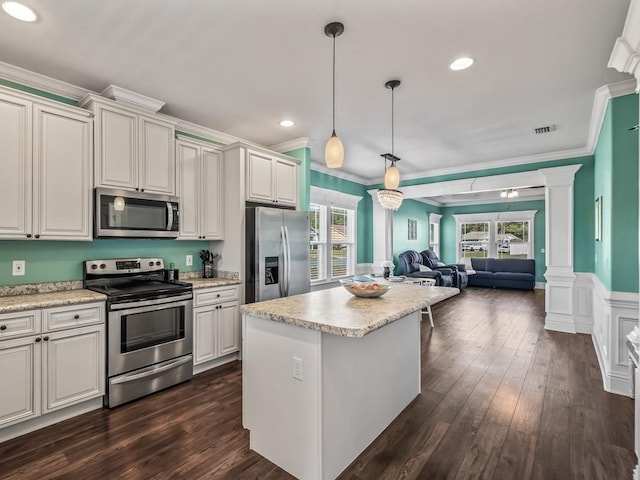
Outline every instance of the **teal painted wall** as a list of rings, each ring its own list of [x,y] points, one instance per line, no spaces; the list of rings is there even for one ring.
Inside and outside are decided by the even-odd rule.
[[[311,159],[310,148],[305,147],[286,152],[284,154],[300,160],[299,171],[299,208],[308,212],[310,203],[310,184],[311,168],[310,170]]]
[[[83,242],[6,240],[0,241],[0,285],[14,285],[58,281],[82,280],[82,260],[109,258],[136,257],[142,256],[163,258],[167,269],[171,261],[182,271],[199,271],[202,265],[198,255],[199,250],[211,248],[208,241],[146,240],[100,239],[91,242]],[[25,276],[12,276],[12,260],[26,260]],[[193,255],[193,266],[187,267],[185,261],[188,254]]]
[[[393,215],[393,248],[394,252],[393,259],[395,265],[398,266],[398,255],[407,250],[414,250],[419,252],[428,248],[428,220],[429,213],[441,213],[441,209],[435,206],[414,200],[404,200],[401,206]],[[417,220],[417,240],[408,240],[408,219]]]
[[[638,124],[638,96],[634,94],[610,99],[595,151],[595,172],[593,204],[596,198],[601,198],[603,214],[602,240],[594,242],[595,274],[608,291],[638,292],[638,131],[629,131],[629,127]]]
[[[357,263],[373,263],[372,222],[372,198],[367,192],[367,187],[358,183],[336,177],[323,173],[311,170],[310,173],[310,185],[318,187],[341,192],[362,197],[358,205],[357,214]]]
[[[528,201],[474,205],[450,207],[446,207],[442,208],[443,217],[441,221],[441,236],[443,243],[442,247],[441,257],[445,263],[456,263],[458,259],[456,247],[456,222],[453,215],[512,211],[537,210],[534,220],[534,234],[533,238],[534,246],[534,258],[536,265],[536,282],[545,282],[544,274],[545,270],[545,254],[540,251],[545,247],[545,200],[538,200],[536,201]]]

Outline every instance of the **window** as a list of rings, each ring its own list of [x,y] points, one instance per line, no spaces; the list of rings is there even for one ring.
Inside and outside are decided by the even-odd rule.
[[[310,278],[313,283],[324,283],[355,274],[356,256],[356,205],[361,198],[339,192],[312,187],[311,191],[310,220]]]
[[[534,226],[534,218],[537,211],[510,211],[506,212],[492,212],[477,214],[470,214],[454,215],[457,227],[457,250],[459,259],[471,257],[480,258],[533,258],[534,253],[532,233]]]
[[[530,240],[529,242],[530,220],[524,220],[520,221],[496,221],[497,232],[496,236],[497,250],[497,258],[529,258],[531,250]]]
[[[475,257],[476,258],[485,258],[488,256],[489,244],[489,230],[490,226],[489,222],[477,222],[473,223],[460,223],[459,234],[460,238],[459,247],[459,258]]]
[[[428,241],[429,249],[435,252],[440,257],[440,251],[439,247],[440,243],[440,221],[443,215],[432,213],[429,216],[429,232]]]

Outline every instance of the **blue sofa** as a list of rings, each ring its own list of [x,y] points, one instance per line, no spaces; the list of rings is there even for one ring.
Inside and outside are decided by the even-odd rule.
[[[531,289],[535,288],[535,261],[532,259],[506,259],[484,258],[472,258],[471,263],[475,274],[468,276],[468,286],[522,289]]]
[[[454,286],[454,273],[452,269],[444,267],[440,267],[436,269],[428,271],[421,271],[419,267],[424,266],[423,262],[423,258],[421,254],[413,250],[409,250],[400,254],[398,258],[399,263],[397,270],[399,275],[415,278],[430,278],[436,280],[436,286],[444,286],[449,287]]]

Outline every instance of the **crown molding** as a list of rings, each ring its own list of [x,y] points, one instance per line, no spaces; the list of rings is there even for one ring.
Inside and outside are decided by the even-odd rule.
[[[595,150],[606,112],[609,100],[613,98],[635,93],[636,80],[631,79],[603,86],[597,89],[594,95],[594,100],[587,140],[587,149],[590,153],[588,154],[593,154]]]
[[[109,84],[99,95],[119,102],[126,103],[138,108],[142,108],[157,113],[166,103],[163,101],[149,97],[139,93],[128,90],[113,84]]]
[[[40,90],[73,100],[78,101],[89,93],[97,93],[38,73],[37,73],[6,63],[0,61],[0,76],[5,79],[25,86]]]
[[[625,72],[634,75],[636,86],[635,92],[640,92],[640,0],[631,0],[622,34],[616,41],[609,60],[608,67],[613,68],[621,72]]]
[[[371,184],[371,180],[361,176],[347,172],[342,169],[332,169],[325,166],[325,165],[315,161],[311,161],[310,168],[314,171],[327,174],[331,176],[354,182],[366,186]]]
[[[313,144],[313,140],[309,137],[299,137],[301,138],[291,140],[269,147],[269,149],[279,153],[283,153],[292,151],[301,148],[309,148]]]
[[[214,129],[213,129],[180,119],[174,118],[177,122],[176,129],[181,131],[207,139],[223,145],[227,145],[239,142],[244,143],[251,143],[243,139]]]
[[[519,196],[515,198],[500,198],[502,197],[490,198],[463,199],[457,200],[440,202],[440,206],[445,207],[452,207],[474,205],[497,204],[507,203],[511,204],[512,203],[534,201],[545,200],[545,193],[523,196]]]

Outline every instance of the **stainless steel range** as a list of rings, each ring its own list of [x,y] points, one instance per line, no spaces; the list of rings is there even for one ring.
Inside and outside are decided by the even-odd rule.
[[[111,408],[187,380],[193,376],[193,331],[192,288],[191,284],[175,281],[165,281],[165,272],[163,260],[158,258],[127,258],[106,260],[91,260],[83,262],[84,278],[84,287],[107,295],[107,373],[108,381],[105,405]]]

